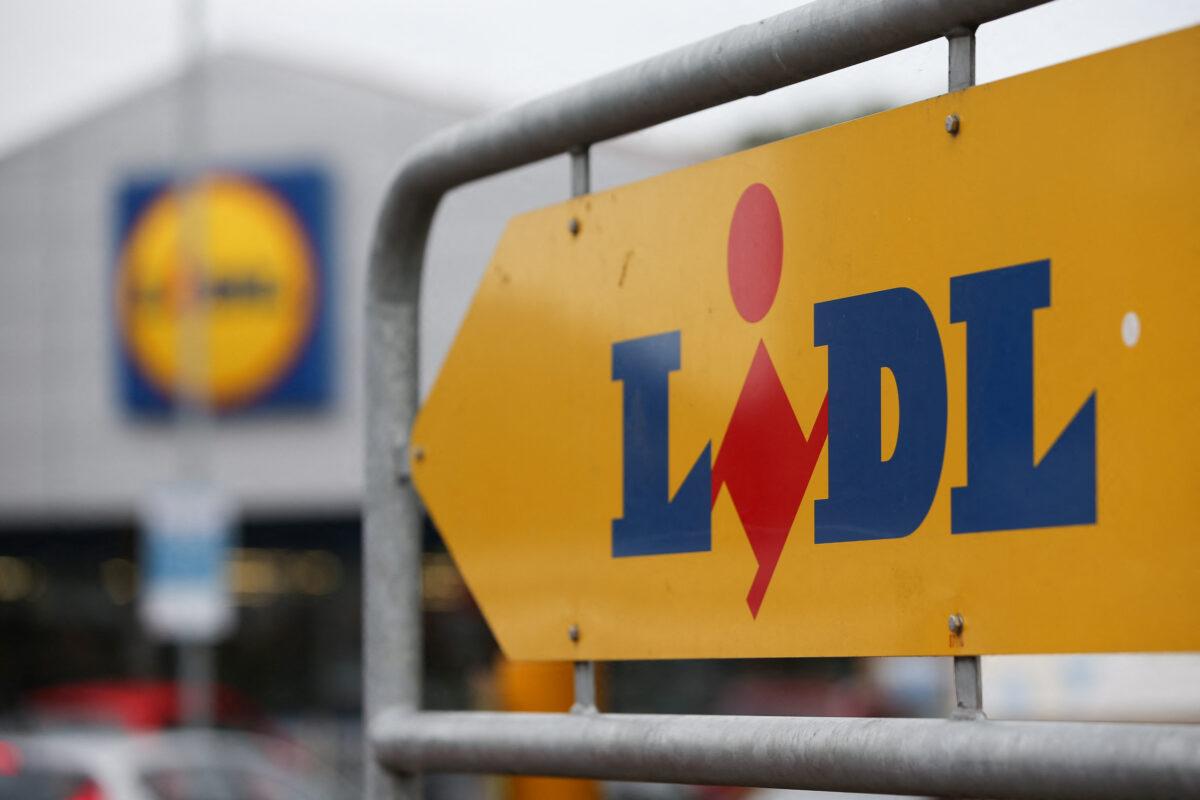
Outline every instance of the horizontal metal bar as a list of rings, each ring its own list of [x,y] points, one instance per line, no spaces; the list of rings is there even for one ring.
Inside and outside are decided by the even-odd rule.
[[[411,712],[397,709],[375,718],[371,733],[382,764],[405,774],[422,771],[541,775],[616,780],[995,798],[1077,798],[1090,800],[1200,797],[1200,726],[1043,722],[603,714],[591,715],[472,712]]]

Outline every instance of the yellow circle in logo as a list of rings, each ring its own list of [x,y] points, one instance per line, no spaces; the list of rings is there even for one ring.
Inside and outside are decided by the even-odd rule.
[[[149,204],[134,222],[121,253],[116,284],[117,319],[128,354],[143,376],[166,397],[179,397],[184,380],[201,389],[204,401],[219,410],[245,405],[276,384],[297,359],[309,335],[315,311],[316,273],[307,235],[287,204],[264,186],[241,177],[223,175],[205,179],[193,205],[181,203],[177,192],[165,192]],[[196,269],[184,270],[184,226],[193,226],[200,258]],[[185,352],[195,361],[186,374],[181,369]],[[190,310],[196,321],[183,330]]]

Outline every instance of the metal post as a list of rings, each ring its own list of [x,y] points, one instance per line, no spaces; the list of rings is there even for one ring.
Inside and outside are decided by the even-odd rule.
[[[985,717],[982,708],[981,661],[980,656],[958,656],[953,658],[953,668],[956,705],[954,717],[961,719],[981,719]]]
[[[974,28],[963,28],[953,32],[947,37],[948,43],[948,84],[950,92],[958,91],[975,85],[975,53],[976,41]]]
[[[201,729],[213,727],[215,720],[215,647],[208,643],[181,643],[178,647],[178,658],[179,694],[181,701],[179,715],[182,724]]]
[[[574,702],[570,710],[574,713],[596,713],[598,709],[596,703],[596,678],[595,661],[580,661],[574,663]]]
[[[596,712],[596,673],[594,661],[582,661],[574,663],[574,702],[571,708],[572,713],[587,713]],[[571,196],[576,197],[588,194],[591,189],[590,158],[590,148],[586,144],[570,149],[571,177]]]
[[[953,797],[1021,798],[1098,800],[1200,797],[1200,726],[929,719],[872,719],[735,716],[457,712],[388,713],[377,718],[373,733],[379,757],[393,769],[579,777],[623,781],[646,781]]]
[[[202,288],[206,279],[205,250],[207,227],[204,196],[207,149],[205,126],[207,121],[206,0],[189,0],[182,8],[182,31],[187,53],[187,65],[179,98],[178,131],[178,169],[174,189],[180,208],[179,258],[186,288],[175,346],[178,366],[174,414],[178,479],[188,481],[210,482],[212,477],[211,455],[208,444],[212,427],[210,390],[208,321],[210,312],[209,300]],[[215,719],[216,642],[178,642],[176,670],[181,723],[198,728],[210,728]]]
[[[590,155],[590,148],[587,144],[570,149],[571,167],[571,197],[577,197],[588,194],[591,190]]]
[[[957,656],[952,659],[955,695],[955,708],[952,716],[957,719],[981,719],[985,717],[982,706],[981,661],[980,656]],[[964,27],[951,32],[948,36],[948,87],[950,92],[960,91],[975,85],[976,40],[974,27]],[[950,629],[955,636],[962,637],[964,622],[960,613],[950,616]],[[951,115],[946,122],[946,131],[952,135],[958,135],[961,123],[958,115]]]
[[[212,471],[208,444],[211,428],[208,321],[210,311],[208,298],[202,288],[206,279],[205,244],[208,223],[205,217],[204,184],[206,161],[207,78],[204,0],[190,0],[183,7],[182,30],[187,49],[187,65],[178,102],[178,163],[174,189],[180,208],[180,226],[178,253],[185,290],[175,344],[178,369],[176,377],[174,419],[177,438],[177,473],[181,480],[210,481]]]
[[[364,716],[368,721],[385,708],[418,709],[421,698],[422,638],[421,595],[421,512],[409,479],[408,427],[417,407],[417,310],[414,287],[409,291],[373,291],[367,314],[367,425],[363,560],[364,586]],[[390,773],[379,765],[367,742],[364,762],[366,797],[370,800],[417,800],[422,796],[419,775]]]

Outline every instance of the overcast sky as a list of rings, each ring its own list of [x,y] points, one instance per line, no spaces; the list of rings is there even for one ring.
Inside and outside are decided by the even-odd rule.
[[[204,30],[210,51],[235,50],[280,58],[391,87],[476,113],[525,99],[737,25],[775,14],[797,4],[795,0],[611,0],[600,2],[528,0],[392,0],[208,0],[203,4]],[[185,56],[184,0],[0,0],[0,155],[41,134],[178,70]],[[945,43],[936,42],[856,68],[655,129],[635,139],[644,147],[695,156],[726,149],[751,130],[780,130],[850,115],[861,108],[910,102],[945,91]],[[1200,22],[1200,0],[1057,0],[1048,5],[984,27],[979,34],[978,76],[981,83]]]

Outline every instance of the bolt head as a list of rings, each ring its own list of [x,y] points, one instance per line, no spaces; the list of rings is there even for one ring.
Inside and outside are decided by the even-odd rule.
[[[580,637],[580,631],[578,625],[572,623],[568,628],[568,636],[571,642],[578,642]]]
[[[951,114],[946,117],[945,122],[945,128],[946,132],[953,136],[958,134],[960,129],[960,118],[955,114]]]
[[[413,448],[413,460],[418,463],[422,462],[425,457],[425,452],[423,447],[418,446]]]
[[[581,227],[579,220],[573,216],[568,223],[568,230],[572,236],[577,236]]]
[[[950,615],[948,619],[948,626],[950,631],[956,636],[961,636],[963,632],[965,624],[964,620],[961,614],[956,613]]]

